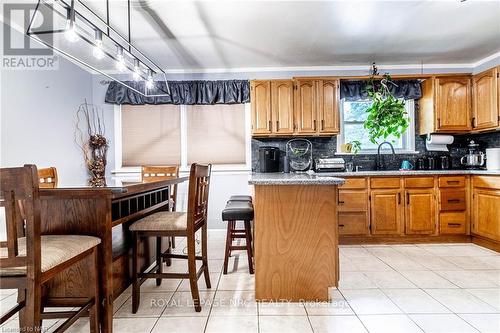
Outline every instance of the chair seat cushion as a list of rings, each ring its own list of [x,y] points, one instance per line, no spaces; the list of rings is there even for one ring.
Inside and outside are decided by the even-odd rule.
[[[252,202],[252,196],[246,195],[234,195],[230,197],[229,201],[243,201]]]
[[[129,229],[132,231],[183,231],[187,230],[187,214],[183,212],[176,212],[160,211],[162,212],[157,212],[141,219],[132,224]]]
[[[222,218],[224,221],[241,220],[253,220],[254,215],[254,211],[252,203],[248,202],[240,201],[231,201],[227,203],[225,208],[222,212]]]
[[[41,238],[41,271],[45,272],[63,263],[96,246],[101,242],[99,238],[91,236],[69,235],[43,235]],[[26,275],[26,266],[20,267],[4,268],[0,269],[0,276],[11,276]],[[18,238],[18,256],[26,256],[26,237]],[[2,258],[7,257],[7,248],[2,248],[1,256]]]

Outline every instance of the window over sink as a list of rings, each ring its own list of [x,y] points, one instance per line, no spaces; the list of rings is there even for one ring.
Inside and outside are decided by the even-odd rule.
[[[355,141],[361,142],[361,151],[357,154],[373,154],[377,153],[378,145],[373,143],[369,140],[368,130],[364,128],[363,124],[367,117],[366,111],[372,103],[368,100],[351,101],[341,100],[340,107],[340,133],[337,137],[337,154],[343,154],[340,149],[341,145]],[[405,108],[410,122],[407,130],[400,138],[394,137],[390,137],[385,140],[390,142],[394,147],[396,153],[415,153],[415,128],[414,105],[414,100],[405,100]],[[389,148],[384,145],[383,149]]]

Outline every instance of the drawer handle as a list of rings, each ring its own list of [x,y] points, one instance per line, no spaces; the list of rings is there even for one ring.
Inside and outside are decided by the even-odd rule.
[[[448,201],[447,199],[448,203],[459,203],[462,201],[459,199],[448,199]]]
[[[448,180],[447,183],[447,184],[451,185],[455,184],[459,184],[460,182],[457,180],[452,181]]]
[[[342,224],[339,224],[339,227],[344,227],[346,225]]]
[[[462,227],[461,226],[462,224],[460,223],[448,223],[448,226],[454,228]]]
[[[346,203],[344,201],[340,201],[339,199],[338,204],[340,205]]]

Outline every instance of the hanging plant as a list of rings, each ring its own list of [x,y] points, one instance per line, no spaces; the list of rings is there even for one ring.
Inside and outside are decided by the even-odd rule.
[[[405,107],[405,102],[394,97],[389,88],[390,85],[398,86],[392,80],[389,74],[384,74],[383,78],[379,83],[375,84],[375,75],[372,75],[366,87],[366,91],[372,102],[371,106],[366,111],[368,115],[364,123],[364,128],[368,130],[369,138],[372,143],[377,144],[379,139],[387,140],[388,137],[393,136],[400,138],[405,132],[409,125],[409,121]]]

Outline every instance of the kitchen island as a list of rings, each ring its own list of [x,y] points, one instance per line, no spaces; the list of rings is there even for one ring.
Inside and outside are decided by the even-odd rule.
[[[345,182],[342,178],[327,176],[300,174],[252,174],[248,183],[254,185],[255,233],[254,245],[255,249],[255,275],[256,300],[261,301],[329,301],[329,287],[338,287],[339,269],[337,207],[337,187]]]

